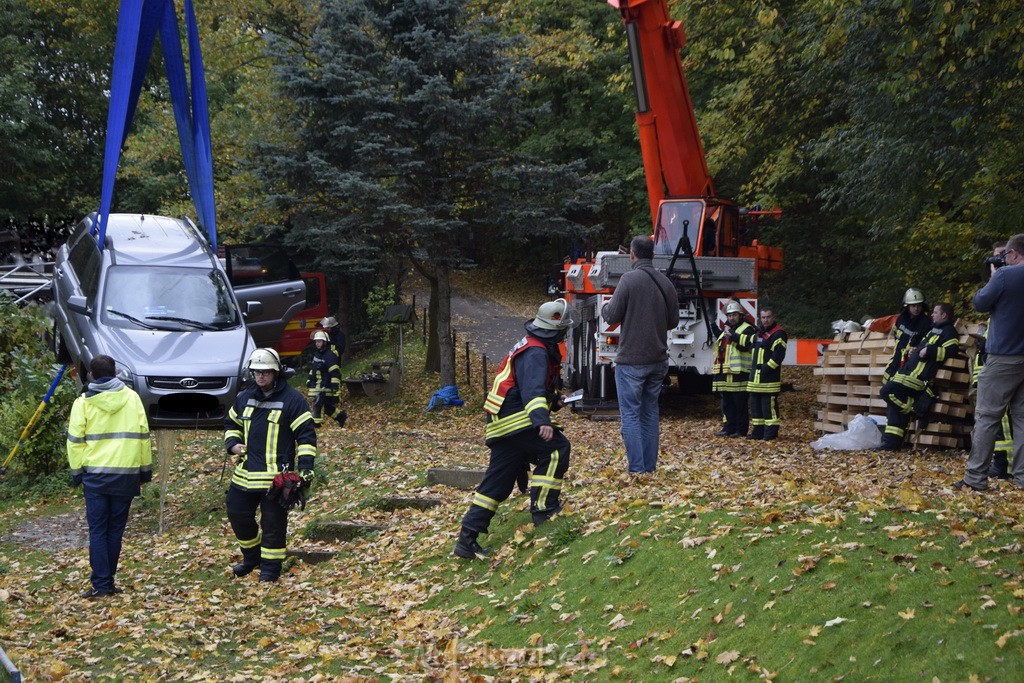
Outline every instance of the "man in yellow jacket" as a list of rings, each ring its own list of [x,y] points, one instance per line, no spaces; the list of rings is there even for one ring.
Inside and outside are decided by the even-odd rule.
[[[137,394],[117,378],[114,359],[105,355],[98,355],[90,363],[89,382],[86,392],[77,398],[72,407],[67,432],[67,452],[73,483],[83,485],[89,531],[89,551],[92,587],[81,595],[88,600],[123,592],[114,582],[132,498],[141,494],[141,485],[152,479],[152,453],[149,429],[145,411]]]

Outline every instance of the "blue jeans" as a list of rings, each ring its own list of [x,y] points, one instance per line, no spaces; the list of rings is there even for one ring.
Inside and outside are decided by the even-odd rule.
[[[115,586],[114,577],[117,569],[122,546],[122,541],[132,501],[131,497],[113,496],[85,491],[86,513],[89,529],[89,554],[91,569],[91,582],[94,589],[103,592],[112,592]]]
[[[664,380],[668,370],[668,360],[659,363],[639,365],[629,365],[615,364],[615,379],[621,423],[621,434],[625,446],[629,473],[644,473],[656,471],[659,443],[659,411],[658,402]]]

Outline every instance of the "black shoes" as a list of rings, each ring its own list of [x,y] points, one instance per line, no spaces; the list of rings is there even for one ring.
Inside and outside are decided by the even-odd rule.
[[[730,432],[726,429],[724,428],[719,431],[715,433],[714,432],[714,436],[719,436],[721,437],[730,436]]]
[[[81,594],[81,598],[90,600],[101,597],[107,597],[114,594],[114,592],[123,592],[118,589],[114,589],[113,591],[101,591],[91,587],[90,589]]]
[[[480,546],[477,540],[478,533],[467,529],[462,529],[453,553],[455,555],[462,558],[469,559],[483,558],[490,553],[490,548],[485,548]]]
[[[244,577],[251,573],[260,566],[259,563],[249,563],[243,561],[232,566],[232,572],[237,577]]]
[[[959,491],[964,489],[968,489],[979,492],[988,490],[988,486],[977,486],[970,484],[962,479],[953,484],[954,489]]]

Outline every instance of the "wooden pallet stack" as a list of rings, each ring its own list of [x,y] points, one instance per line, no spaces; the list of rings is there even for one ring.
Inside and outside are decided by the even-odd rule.
[[[880,396],[883,373],[892,355],[896,342],[889,334],[876,332],[838,333],[824,355],[822,367],[816,368],[814,373],[822,378],[817,400],[822,404],[814,429],[827,433],[843,432],[853,416],[867,413],[881,425],[885,425],[886,403]],[[956,323],[960,335],[960,355],[946,360],[931,386],[936,395],[926,428],[918,430],[916,421],[911,421],[908,439],[913,445],[943,448],[968,448],[973,421],[973,407],[969,393],[971,377],[969,359],[975,352],[975,327]]]

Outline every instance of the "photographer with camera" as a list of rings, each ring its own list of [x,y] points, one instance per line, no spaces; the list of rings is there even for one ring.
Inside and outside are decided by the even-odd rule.
[[[979,376],[971,450],[964,477],[953,485],[957,490],[970,489],[979,491],[988,489],[988,471],[1004,413],[1008,410],[1014,436],[1014,444],[1010,472],[1015,485],[1024,489],[1024,373],[1024,300],[1024,288],[1024,257],[1024,234],[1017,234],[1010,239],[1001,254],[1002,266],[998,256],[988,259],[991,269],[990,281],[975,294],[973,301],[976,310],[990,314],[986,347],[987,358]]]

